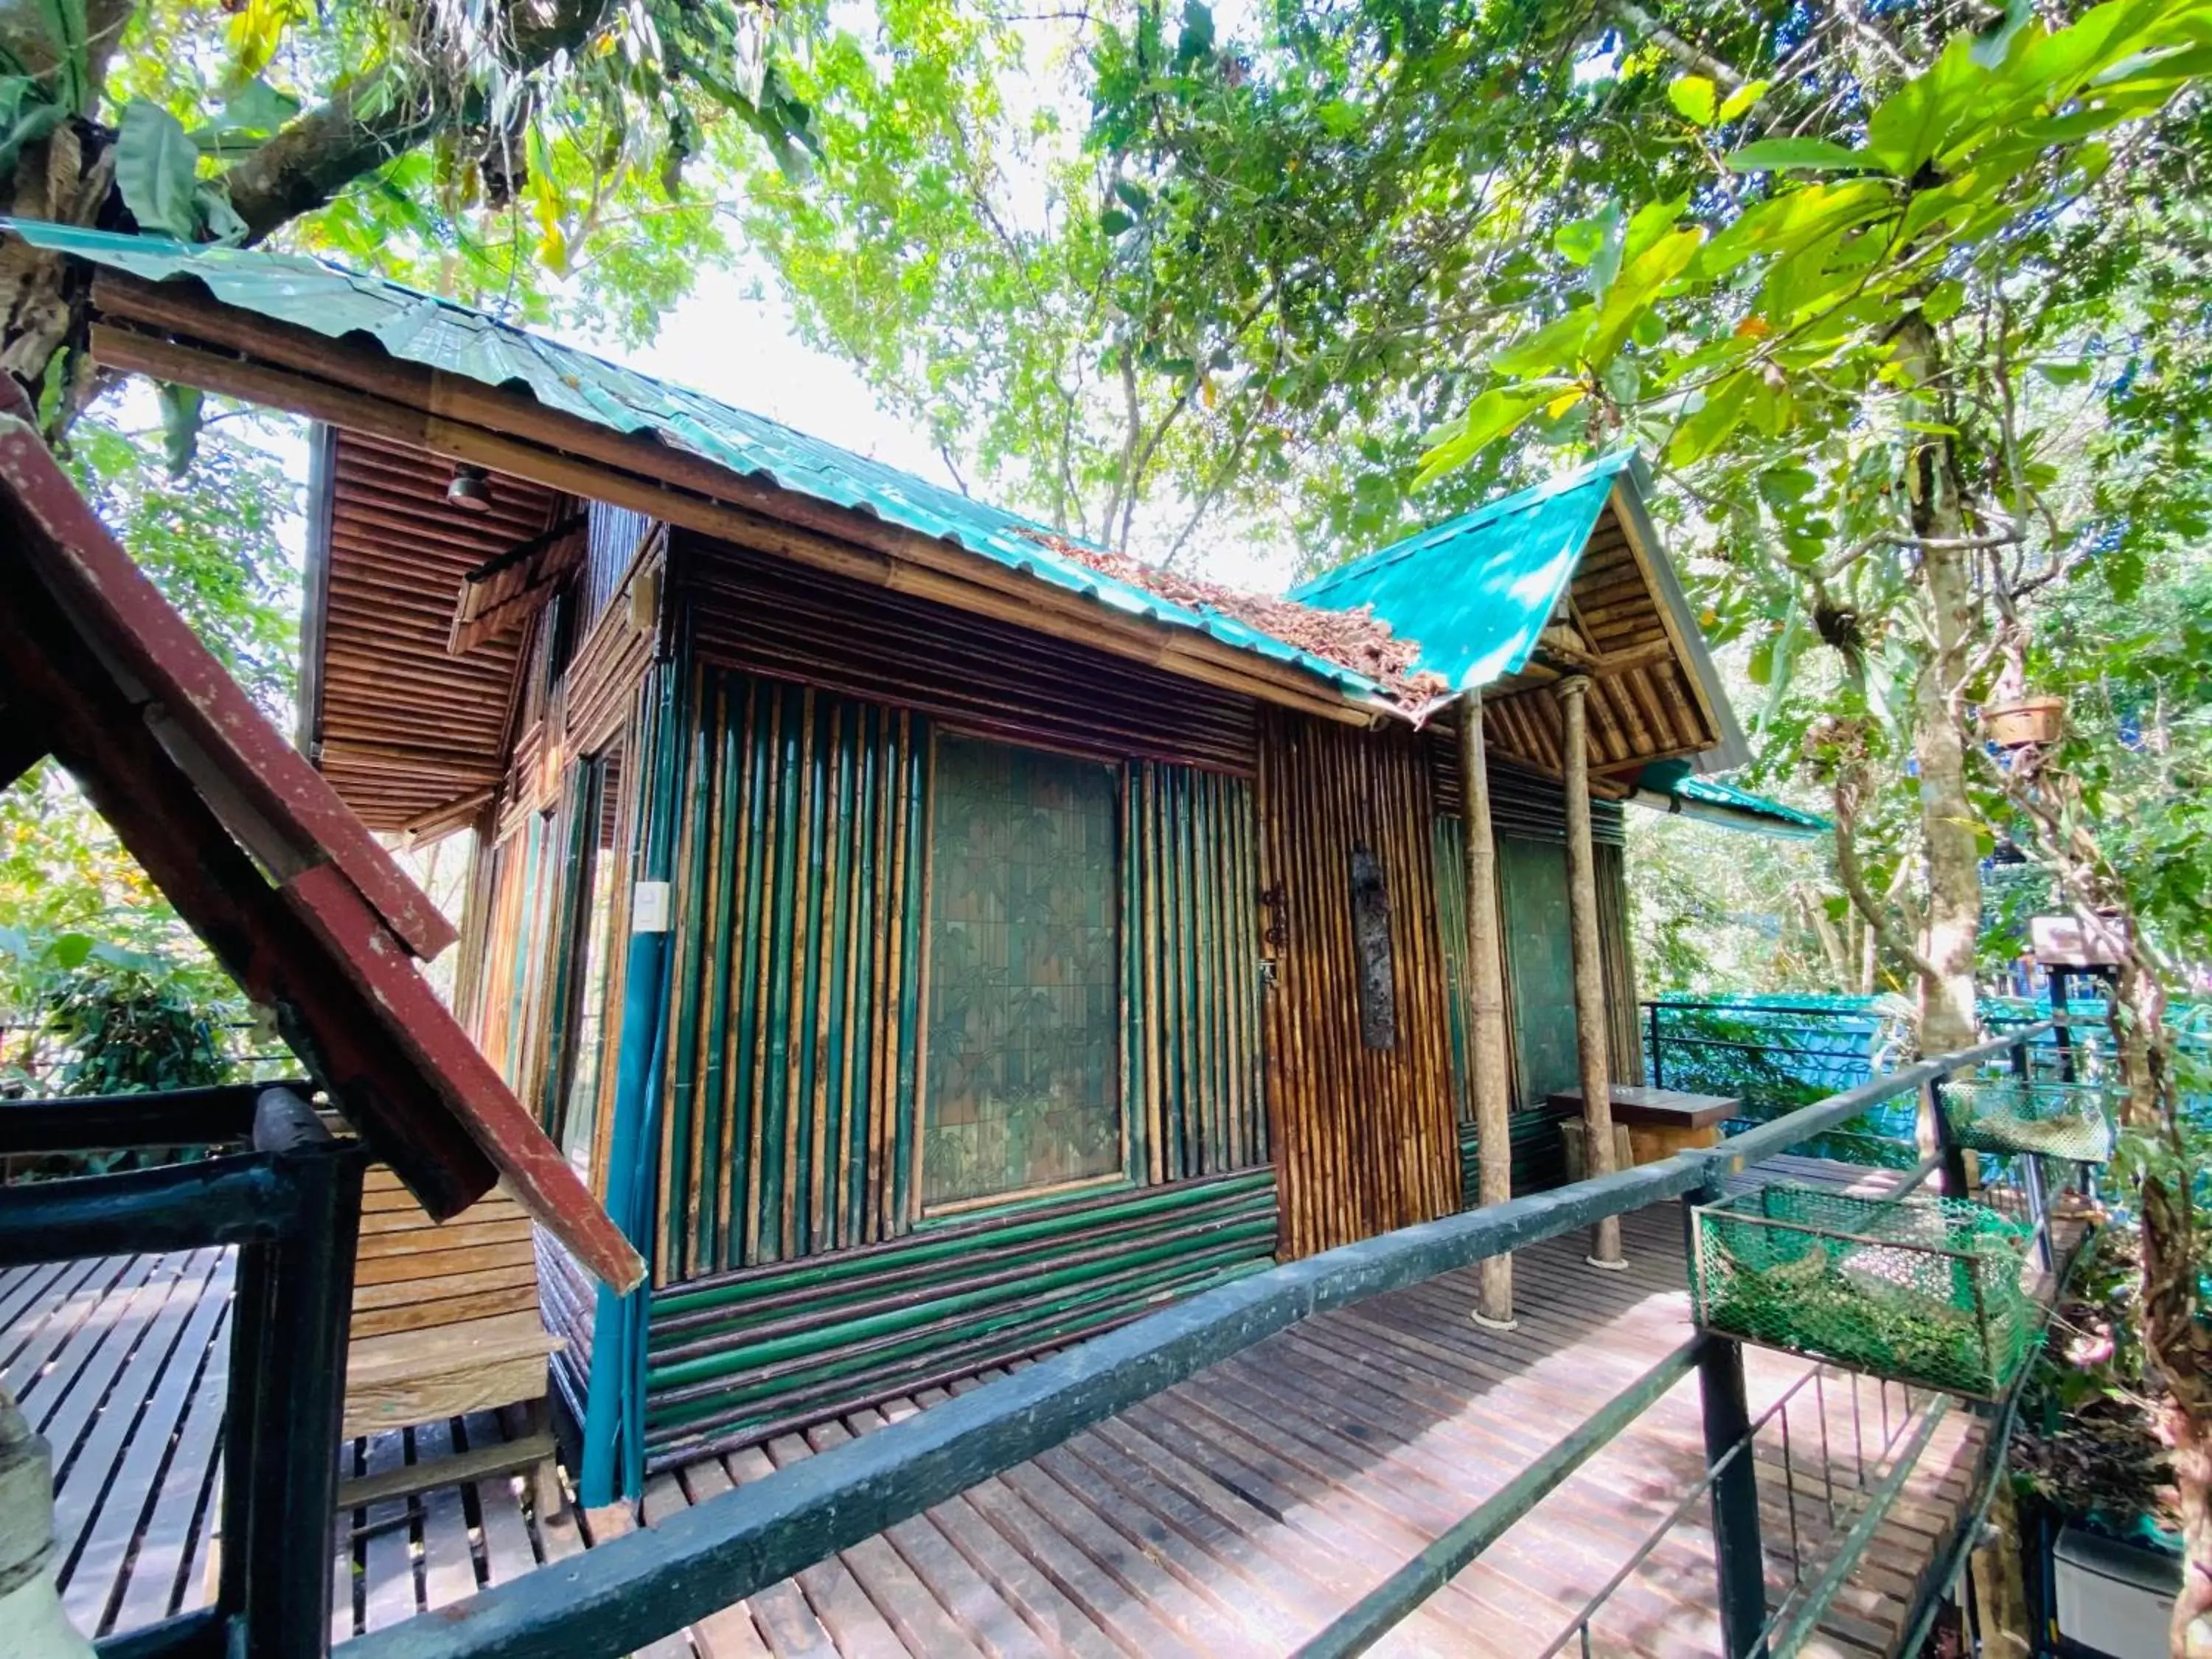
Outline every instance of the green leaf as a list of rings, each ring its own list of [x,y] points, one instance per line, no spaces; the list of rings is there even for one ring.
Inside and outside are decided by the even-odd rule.
[[[21,94],[18,100],[11,101],[3,128],[0,128],[0,167],[11,165],[22,149],[46,137],[65,119],[68,113],[60,104],[46,99],[35,83],[18,77],[12,83]]]
[[[1668,452],[1670,465],[1686,467],[1712,453],[1740,424],[1756,371],[1745,370],[1729,376],[1705,392],[1702,404],[1686,416],[1670,438]]]
[[[253,152],[296,116],[301,106],[300,100],[276,90],[257,76],[227,100],[216,121],[190,132],[194,145],[201,153],[232,160]]]
[[[205,394],[198,388],[162,382],[155,388],[163,425],[165,458],[171,478],[180,479],[189,473],[197,452],[201,412]]]
[[[1610,200],[1595,218],[1600,233],[1599,245],[1589,263],[1592,293],[1601,303],[1619,273],[1622,258],[1622,237],[1625,226],[1619,202]]]
[[[1716,124],[1718,109],[1718,93],[1715,84],[1709,77],[1692,75],[1676,78],[1668,87],[1668,95],[1675,110],[1694,126],[1707,129]]]
[[[166,110],[145,100],[135,99],[125,109],[115,147],[117,186],[142,230],[162,233],[184,242],[192,240],[200,221],[193,198],[198,153],[178,120]]]
[[[1990,75],[1972,60],[1973,37],[1962,33],[1954,36],[1932,65],[1892,92],[1868,118],[1866,149],[1882,166],[1899,177],[1910,177],[1960,138],[1960,127],[1978,113],[1985,117],[1991,112],[1978,96],[1989,84]]]
[[[1606,228],[1601,217],[1593,216],[1575,221],[1562,226],[1553,235],[1553,247],[1562,256],[1577,266],[1588,267],[1601,251],[1606,238]]]
[[[1136,222],[1130,214],[1118,208],[1109,208],[1101,212],[1098,222],[1101,232],[1109,238],[1120,236],[1133,226]]]
[[[1756,105],[1769,89],[1770,82],[1765,80],[1753,80],[1743,83],[1729,94],[1720,106],[1717,118],[1718,124],[1726,125],[1739,118]]]
[[[1604,368],[1662,289],[1689,266],[1703,245],[1705,234],[1699,228],[1686,228],[1668,234],[1642,252],[1625,268],[1609,292],[1585,349],[1585,359],[1594,367]]]
[[[1622,240],[1621,257],[1624,264],[1632,264],[1676,224],[1688,204],[1686,196],[1644,204],[1631,217]]]
[[[1358,106],[1345,100],[1337,99],[1322,105],[1316,112],[1317,118],[1331,136],[1340,138],[1347,137],[1358,128],[1364,118],[1364,112]]]
[[[1572,387],[1569,383],[1553,381],[1534,385],[1492,389],[1477,398],[1456,429],[1426,453],[1413,486],[1417,489],[1466,464],[1492,443],[1518,427],[1540,405]]]
[[[73,971],[81,967],[91,956],[95,941],[91,936],[79,933],[66,933],[56,936],[47,946],[46,954],[54,965],[64,971]]]
[[[235,246],[245,241],[250,228],[233,208],[227,185],[220,179],[198,182],[194,187],[193,200],[201,222],[210,239],[219,245]]]
[[[93,90],[88,82],[88,29],[83,0],[37,0],[37,13],[42,29],[56,51],[58,67],[53,90],[54,100],[66,114],[88,113]]]
[[[1177,68],[1187,68],[1210,57],[1213,52],[1216,37],[1215,23],[1211,9],[1200,0],[1186,0],[1176,54]]]
[[[1822,139],[1804,137],[1784,137],[1755,141],[1729,154],[1725,163],[1733,171],[1745,173],[1771,171],[1881,171],[1881,163],[1871,155]]]
[[[1112,187],[1114,194],[1133,213],[1141,217],[1150,207],[1152,198],[1145,188],[1130,179],[1116,179]]]
[[[1492,366],[1499,374],[1518,380],[1540,374],[1574,374],[1579,364],[1581,347],[1595,318],[1594,308],[1584,304],[1532,334],[1519,338],[1494,358]]]
[[[1937,283],[1923,300],[1920,307],[1922,317],[1930,324],[1940,324],[1957,314],[1965,303],[1966,293],[1963,284],[1954,279],[1947,279]]]

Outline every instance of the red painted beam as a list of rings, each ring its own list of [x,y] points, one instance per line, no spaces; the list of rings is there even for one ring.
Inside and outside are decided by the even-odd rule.
[[[337,866],[416,956],[432,958],[454,942],[456,931],[322,778],[265,718],[102,525],[30,426],[0,414],[0,484],[32,533],[17,536],[14,551],[35,571],[109,672],[136,684],[133,701],[158,712],[162,741],[204,795],[234,794],[244,811],[224,814],[256,855],[285,878],[320,862]]]

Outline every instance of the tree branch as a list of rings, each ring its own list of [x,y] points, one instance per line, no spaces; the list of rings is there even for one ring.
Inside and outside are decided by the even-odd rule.
[[[1732,92],[1744,84],[1746,77],[1730,64],[1692,43],[1663,25],[1632,0],[1612,0],[1609,9],[1613,17],[1630,31],[1650,40],[1685,67],[1711,80],[1725,90]]]
[[[263,240],[288,222],[322,207],[349,183],[470,117],[477,96],[462,81],[429,75],[409,76],[389,65],[381,75],[368,74],[341,86],[324,104],[301,115],[222,175],[252,241]],[[610,11],[610,0],[556,0],[546,15],[518,6],[509,21],[520,19],[501,59],[510,76],[527,75],[550,64],[559,53],[574,53],[603,27]]]

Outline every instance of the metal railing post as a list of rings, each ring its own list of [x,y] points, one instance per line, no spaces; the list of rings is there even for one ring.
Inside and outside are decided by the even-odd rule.
[[[2049,970],[2051,1003],[2055,1023],[2054,1042],[2057,1049],[2060,1080],[2069,1085],[2077,1081],[2069,1019],[2070,1006],[2070,973],[2067,969],[2054,967]]]
[[[1761,1636],[1766,1621],[1765,1564],[1754,1458],[1747,1446],[1714,1478],[1710,1494],[1724,1659],[1764,1659],[1768,1649]],[[1741,1346],[1737,1341],[1708,1331],[1709,1340],[1698,1356],[1698,1374],[1705,1463],[1710,1470],[1752,1435]],[[1682,1198],[1684,1222],[1693,1264],[1698,1257],[1694,1206],[1721,1200],[1725,1190],[1717,1174],[1709,1173],[1706,1183]]]
[[[1661,1011],[1658,1002],[1655,1000],[1648,1005],[1651,1060],[1651,1086],[1657,1089],[1665,1087],[1662,1049]]]
[[[283,1178],[296,1195],[295,1223],[278,1237],[241,1248],[234,1314],[233,1366],[226,1432],[251,1454],[227,1469],[224,1496],[223,1605],[240,1620],[232,1650],[243,1659],[285,1659],[327,1650],[331,1593],[331,1560],[343,1376],[366,1152],[358,1142],[333,1140],[305,1103],[282,1090],[270,1090],[257,1103],[256,1149],[276,1153]]]

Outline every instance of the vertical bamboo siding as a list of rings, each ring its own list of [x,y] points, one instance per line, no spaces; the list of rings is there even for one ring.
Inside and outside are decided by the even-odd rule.
[[[1127,769],[1123,829],[1124,1074],[1132,1101],[1131,1178],[1156,1184],[1260,1164],[1268,1160],[1261,1036],[1257,828],[1251,784],[1243,779],[1172,765],[1142,763]]]
[[[1299,1256],[1456,1210],[1459,1182],[1442,949],[1435,884],[1431,799],[1423,747],[1412,733],[1353,731],[1272,710],[1262,717],[1259,798],[1265,887],[1280,890],[1286,939],[1277,949],[1279,986],[1267,1001],[1268,1082],[1283,1206],[1283,1253]],[[1395,1046],[1372,1049],[1361,1041],[1351,894],[1352,854],[1364,844],[1382,865],[1388,898],[1397,1011]]]
[[[916,716],[781,682],[710,669],[694,678],[674,890],[673,984],[666,1059],[657,1283],[872,1242],[895,1232],[906,1213],[914,1133],[926,728]]]

